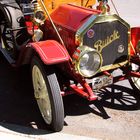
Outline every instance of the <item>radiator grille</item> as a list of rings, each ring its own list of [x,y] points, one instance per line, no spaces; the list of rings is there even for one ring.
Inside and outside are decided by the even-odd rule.
[[[123,24],[120,21],[116,20],[115,21],[109,22],[97,23],[95,24],[84,34],[83,39],[83,45],[86,45],[91,47],[94,48],[94,45],[98,42],[96,41],[102,41],[102,44],[107,44],[100,47],[98,48],[102,56],[103,60],[103,64],[102,66],[110,65],[112,64],[116,64],[124,61],[128,59],[128,28]],[[89,30],[92,31],[93,36],[89,36]],[[115,33],[116,33],[118,37],[115,37]],[[97,48],[97,47],[95,48],[96,50]],[[114,34],[114,39],[113,37]],[[120,50],[121,49],[123,50]]]

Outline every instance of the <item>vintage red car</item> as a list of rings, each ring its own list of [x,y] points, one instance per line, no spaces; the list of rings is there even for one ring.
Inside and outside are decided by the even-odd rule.
[[[64,110],[62,96],[72,94],[76,94],[90,101],[98,100],[96,93],[99,90],[118,81],[122,80],[129,79],[138,90],[140,90],[140,27],[131,28],[127,22],[117,15],[110,13],[110,8],[106,0],[98,0],[99,4],[96,10],[92,8],[96,0],[83,1],[85,0],[69,0],[65,2],[65,0],[55,2],[54,0],[4,0],[0,0],[0,50],[11,65],[12,66],[17,68],[23,65],[27,64],[31,66],[32,80],[34,91],[34,95],[39,107],[42,116],[46,124],[54,131],[61,131],[64,123]],[[113,70],[119,69],[123,72],[117,76],[113,76]]]

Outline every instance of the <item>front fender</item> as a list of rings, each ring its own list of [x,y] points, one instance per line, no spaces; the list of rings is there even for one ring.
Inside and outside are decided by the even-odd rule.
[[[131,44],[132,42],[131,46],[132,44],[130,51],[131,56],[135,54],[136,47],[138,43],[138,42],[140,39],[140,27],[135,27],[131,28]]]
[[[52,40],[46,40],[48,41],[43,41],[31,43],[28,45],[26,46],[33,48],[40,57],[41,59],[44,63],[44,64],[48,65],[60,63],[65,62],[70,60],[70,57],[67,51],[61,44],[56,41]]]

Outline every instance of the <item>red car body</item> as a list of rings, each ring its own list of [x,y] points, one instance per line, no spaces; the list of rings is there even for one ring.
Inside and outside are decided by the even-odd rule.
[[[110,8],[106,0],[101,0],[97,9],[92,9],[92,5],[86,7],[69,4],[59,5],[50,15],[42,0],[35,1],[21,2],[13,0],[0,1],[0,22],[1,39],[0,50],[11,65],[17,67],[27,64],[31,65],[32,77],[35,97],[39,106],[40,111],[45,122],[54,131],[59,131],[63,129],[64,111],[61,94],[63,96],[75,93],[85,98],[90,101],[98,100],[96,92],[105,87],[118,81],[128,79],[132,82],[139,91],[140,89],[140,33],[140,27],[130,28],[129,24],[117,15],[113,15],[109,13]],[[112,73],[117,69],[122,69],[123,74],[114,77]]]

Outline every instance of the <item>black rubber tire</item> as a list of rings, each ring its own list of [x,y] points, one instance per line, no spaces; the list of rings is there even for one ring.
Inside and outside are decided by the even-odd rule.
[[[39,108],[43,118],[49,128],[54,131],[57,132],[62,130],[64,123],[64,110],[62,97],[60,93],[60,88],[58,83],[57,78],[53,69],[51,68],[49,68],[45,69],[45,67],[41,60],[37,57],[33,57],[31,64],[32,80],[33,80],[34,94],[36,96],[38,94],[38,97],[35,97],[37,101],[38,103]],[[45,114],[45,113],[49,111],[47,109],[45,112],[44,107],[46,110],[46,106],[48,103],[46,102],[47,104],[43,104],[43,100],[45,102],[45,98],[49,98],[50,102],[51,112],[52,117],[51,115],[52,120],[48,123],[47,118],[46,120],[44,116],[46,116],[49,114]],[[35,70],[39,70],[40,71],[44,81],[45,81],[45,85],[48,92],[47,91],[44,97],[44,85],[40,86],[42,82],[37,82],[36,81],[37,77],[41,77],[40,76],[38,71],[38,73],[35,72]],[[40,88],[41,87],[43,87],[43,90],[35,91],[38,89],[36,89],[38,86],[36,86],[36,83],[39,83]],[[42,105],[43,111],[41,109],[40,110],[39,102],[41,99],[40,105]],[[47,95],[48,93],[48,96],[45,96]],[[49,100],[47,99],[46,99],[47,101]],[[43,115],[43,112],[44,110],[44,113]],[[41,78],[37,78],[39,79]],[[39,81],[41,80],[37,80]],[[34,92],[38,92],[36,93]]]

